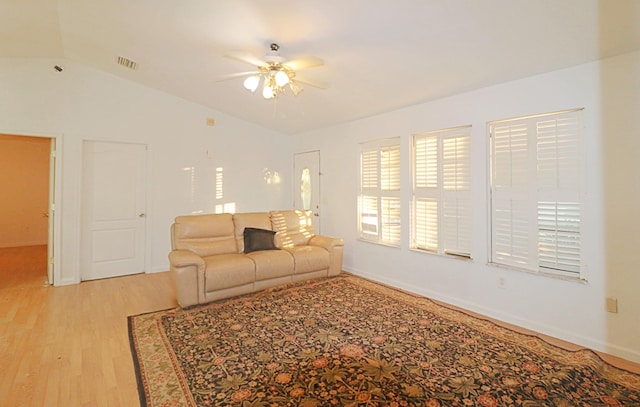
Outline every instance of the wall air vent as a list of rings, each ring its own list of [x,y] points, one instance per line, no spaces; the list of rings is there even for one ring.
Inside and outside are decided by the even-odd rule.
[[[137,63],[134,61],[124,57],[120,56],[117,59],[117,63],[122,66],[129,69],[134,70],[137,68]]]

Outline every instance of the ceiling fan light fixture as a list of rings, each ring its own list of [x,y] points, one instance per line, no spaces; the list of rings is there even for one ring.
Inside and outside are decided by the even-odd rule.
[[[259,85],[260,80],[260,76],[258,75],[253,75],[248,77],[247,77],[244,82],[244,87],[254,93]]]
[[[276,84],[280,87],[282,87],[289,83],[290,79],[288,73],[283,70],[278,70],[274,76]]]
[[[270,86],[268,82],[265,82],[265,84],[263,88],[263,97],[266,99],[270,99],[274,97],[275,95],[275,93],[271,86]]]
[[[290,83],[289,81],[289,87],[295,97],[296,96],[301,92],[302,92],[303,88],[295,82],[291,81]]]
[[[287,93],[287,88],[295,97],[304,89],[300,83],[308,84],[320,88],[326,88],[326,86],[314,84],[307,81],[296,81],[297,76],[295,71],[323,65],[323,61],[316,57],[311,57],[299,58],[292,61],[288,61],[279,54],[279,44],[272,43],[268,52],[262,60],[253,57],[243,53],[232,53],[225,56],[238,61],[247,63],[254,66],[254,70],[250,72],[234,74],[230,77],[244,76],[246,74],[250,75],[243,80],[243,86],[254,94],[258,87],[262,86],[262,95],[266,100],[275,99],[281,94]]]

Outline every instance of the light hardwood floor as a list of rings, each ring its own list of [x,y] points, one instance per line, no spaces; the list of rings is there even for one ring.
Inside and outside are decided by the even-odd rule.
[[[0,407],[11,406],[62,406],[67,407],[104,406],[139,406],[137,387],[128,337],[127,316],[176,307],[175,296],[169,273],[144,274],[89,282],[63,287],[50,287],[46,285],[46,246],[0,249]],[[601,356],[616,366],[640,373],[640,365],[605,355]],[[579,347],[551,338],[544,339],[572,350]]]
[[[128,336],[127,316],[176,307],[175,296],[168,272],[146,274],[86,282],[73,286],[56,287],[46,286],[46,246],[0,249],[0,406],[58,406],[73,407],[96,406],[140,406]]]

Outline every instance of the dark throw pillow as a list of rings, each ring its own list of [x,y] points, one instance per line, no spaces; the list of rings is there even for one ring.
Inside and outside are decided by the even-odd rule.
[[[254,251],[265,250],[276,250],[277,248],[274,242],[275,231],[256,228],[247,228],[244,229],[244,253],[250,253]]]

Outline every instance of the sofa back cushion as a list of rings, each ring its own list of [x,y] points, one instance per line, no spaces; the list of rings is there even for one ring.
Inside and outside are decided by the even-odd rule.
[[[233,222],[235,226],[234,234],[239,254],[245,251],[244,243],[244,232],[245,228],[251,228],[272,230],[270,217],[268,212],[255,212],[253,213],[237,213],[233,215]]]
[[[271,223],[273,230],[277,232],[276,239],[276,244],[280,247],[290,247],[298,245],[304,245],[308,244],[310,238],[314,236],[314,231],[311,211],[291,210],[275,211],[270,212],[271,218]]]
[[[171,229],[172,239],[172,248],[179,250],[189,250],[203,257],[219,254],[237,253],[238,251],[234,234],[234,226],[233,219],[231,214],[207,214],[203,215],[189,215],[176,217]]]

